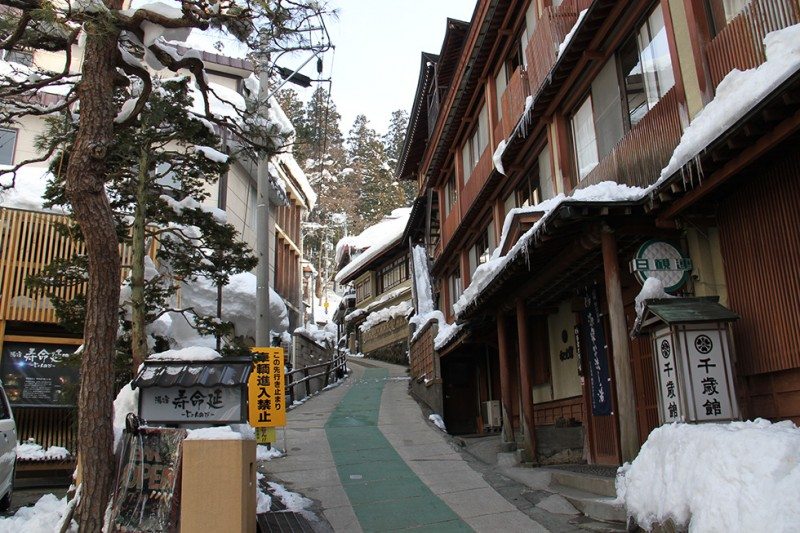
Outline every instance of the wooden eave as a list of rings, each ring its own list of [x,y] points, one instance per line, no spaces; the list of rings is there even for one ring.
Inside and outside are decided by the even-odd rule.
[[[420,74],[402,151],[395,174],[397,179],[406,180],[412,180],[416,179],[415,173],[427,145],[427,134],[428,110],[427,97],[431,90],[439,56],[423,52],[421,56]]]
[[[438,185],[439,175],[457,135],[471,99],[480,83],[482,73],[500,26],[512,1],[508,0],[489,0],[485,2],[479,2],[473,15],[469,33],[446,99],[442,103],[441,110],[429,143],[429,147],[421,166],[431,187]]]
[[[501,250],[501,255],[506,255],[508,252],[524,233],[531,229],[536,222],[542,218],[545,212],[529,212],[527,213],[518,213],[513,217],[502,249]]]
[[[406,252],[402,235],[391,245],[374,257],[367,261],[340,281],[340,284],[346,284],[356,279],[367,271],[376,270],[385,263],[398,257]]]
[[[720,135],[686,164],[663,181],[647,199],[646,210],[657,212],[657,221],[659,225],[669,224],[698,202],[715,194],[720,194],[741,171],[756,161],[771,149],[800,132],[800,70],[789,77],[731,127]]]

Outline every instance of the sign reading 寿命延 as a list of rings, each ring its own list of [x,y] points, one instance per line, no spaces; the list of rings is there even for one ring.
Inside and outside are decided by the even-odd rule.
[[[142,387],[140,394],[140,417],[151,423],[160,422],[213,423],[239,423],[244,419],[242,390],[238,387],[213,387],[196,386],[192,387]]]
[[[248,380],[249,418],[250,425],[256,428],[277,427],[284,426],[286,416],[285,393],[284,358],[284,348],[275,348],[252,348],[254,355],[253,369]]]
[[[635,256],[630,263],[630,271],[635,274],[638,280],[642,283],[647,279],[652,277],[660,280],[667,292],[675,291],[684,285],[693,266],[691,259],[684,256],[678,248],[668,242],[660,240],[650,240],[641,245]]]

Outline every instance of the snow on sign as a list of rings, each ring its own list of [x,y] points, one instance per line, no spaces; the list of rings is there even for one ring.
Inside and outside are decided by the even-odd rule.
[[[642,283],[649,278],[653,277],[662,281],[664,287],[667,292],[673,292],[685,284],[689,273],[693,267],[691,259],[683,256],[680,250],[668,242],[659,240],[650,240],[641,245],[635,256],[630,263],[630,271],[635,274],[638,280]]]
[[[254,357],[253,369],[248,382],[249,418],[250,425],[257,429],[284,426],[286,418],[284,362],[284,348],[274,347],[276,348],[253,348]]]

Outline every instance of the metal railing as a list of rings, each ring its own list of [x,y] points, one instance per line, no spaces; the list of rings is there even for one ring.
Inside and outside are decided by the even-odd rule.
[[[303,386],[305,394],[302,398],[308,397],[312,395],[312,385],[311,380],[321,378],[323,382],[321,389],[342,378],[346,372],[346,357],[343,352],[330,361],[323,363],[308,366],[292,370],[285,375],[286,382],[285,389],[285,393],[290,399],[289,405],[293,404],[297,398],[296,387]],[[295,376],[302,376],[298,380]],[[320,368],[325,370],[318,371]]]

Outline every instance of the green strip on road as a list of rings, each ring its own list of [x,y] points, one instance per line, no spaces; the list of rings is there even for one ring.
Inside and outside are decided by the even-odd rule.
[[[410,529],[414,531],[459,532],[473,531],[420,480],[406,464],[377,427],[382,392],[388,373],[385,369],[366,369],[362,377],[342,399],[326,423],[326,433],[340,479],[362,528],[366,532],[388,531]]]

